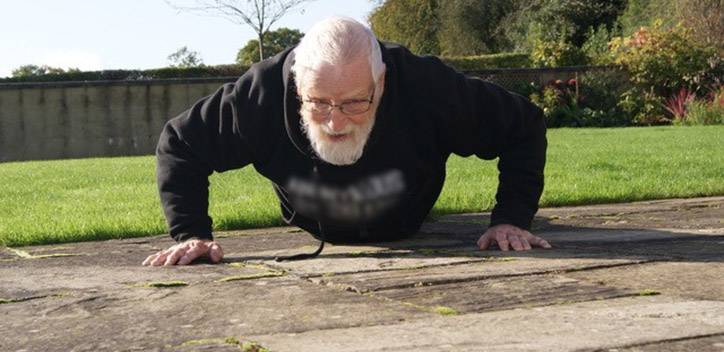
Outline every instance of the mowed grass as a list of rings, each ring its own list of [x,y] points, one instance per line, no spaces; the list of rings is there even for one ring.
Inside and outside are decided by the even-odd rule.
[[[724,195],[724,126],[660,127],[605,129],[551,129],[548,134],[549,144],[545,189],[540,206],[553,206],[621,202],[651,199]],[[0,164],[0,244],[12,246],[147,236],[164,233],[166,228],[155,185],[155,158],[139,157],[5,163]],[[215,230],[223,230],[281,225],[278,204],[268,181],[257,175],[252,167],[211,176],[210,212],[215,221]],[[463,158],[452,156],[448,164],[448,176],[444,190],[433,211],[434,215],[492,210],[497,182],[496,163],[475,158]]]

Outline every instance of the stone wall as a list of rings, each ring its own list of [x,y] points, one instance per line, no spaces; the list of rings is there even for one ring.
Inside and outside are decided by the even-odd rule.
[[[81,82],[14,84],[0,85],[0,162],[31,160],[144,155],[154,154],[158,137],[166,121],[176,116],[190,107],[201,98],[212,93],[224,83],[234,79],[218,79],[172,80],[133,82]]]

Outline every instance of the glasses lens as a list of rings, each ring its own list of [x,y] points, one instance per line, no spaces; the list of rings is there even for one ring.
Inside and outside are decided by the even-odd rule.
[[[357,101],[344,103],[340,107],[343,113],[348,114],[358,114],[366,112],[370,107],[371,103],[368,101]]]
[[[316,113],[325,114],[329,113],[331,109],[330,105],[326,103],[314,101],[305,101],[304,104],[308,111]]]

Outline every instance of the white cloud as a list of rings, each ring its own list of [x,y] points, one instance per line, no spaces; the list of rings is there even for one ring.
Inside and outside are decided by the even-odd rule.
[[[59,51],[48,54],[47,53],[40,64],[67,69],[70,68],[77,68],[84,71],[89,71],[102,70],[104,66],[100,57],[98,54],[92,52],[80,51]]]

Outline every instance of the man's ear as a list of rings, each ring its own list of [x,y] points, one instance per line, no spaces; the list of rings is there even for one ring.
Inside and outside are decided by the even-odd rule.
[[[381,98],[384,93],[385,84],[386,70],[386,65],[385,65],[380,75],[378,82],[378,87],[376,88],[379,93],[375,95],[377,95]]]

